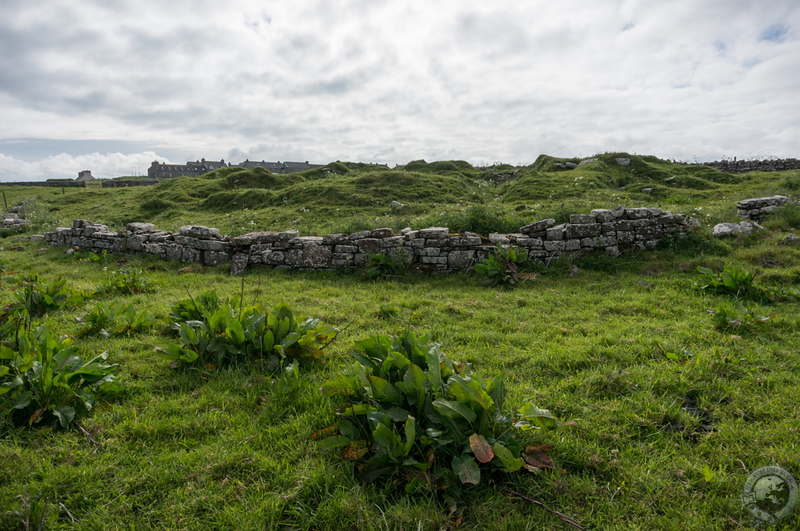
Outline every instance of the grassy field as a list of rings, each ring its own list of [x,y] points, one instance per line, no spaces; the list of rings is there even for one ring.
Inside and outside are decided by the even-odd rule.
[[[86,430],[0,425],[0,529],[21,529],[45,509],[46,529],[575,529],[559,517],[513,494],[522,493],[594,530],[753,529],[757,523],[741,503],[741,491],[751,471],[775,463],[800,479],[800,298],[800,245],[785,242],[785,235],[800,230],[800,216],[793,207],[765,223],[768,230],[722,242],[708,238],[712,223],[736,220],[736,201],[771,194],[798,195],[800,172],[734,175],[634,155],[630,167],[617,167],[612,153],[574,170],[549,172],[555,159],[543,157],[502,184],[491,184],[490,174],[514,169],[477,170],[463,163],[413,163],[395,170],[337,163],[294,177],[224,170],[204,178],[170,180],[152,188],[86,189],[4,188],[9,205],[27,199],[34,224],[30,231],[2,238],[2,306],[14,302],[14,277],[35,274],[45,283],[63,277],[72,291],[91,292],[109,284],[119,270],[140,270],[154,291],[129,295],[97,292],[75,308],[51,311],[37,321],[72,337],[83,358],[107,351],[125,389],[100,402],[79,424]],[[591,256],[561,261],[515,289],[483,288],[473,274],[431,277],[407,274],[390,280],[368,280],[362,272],[306,272],[250,268],[241,279],[229,276],[226,267],[203,268],[137,257],[73,255],[26,239],[26,235],[83,218],[121,228],[129,221],[151,221],[164,230],[190,223],[217,227],[229,234],[297,227],[304,234],[350,232],[364,228],[445,225],[453,230],[514,231],[524,223],[620,205],[661,207],[700,218],[701,231],[687,243],[670,243],[659,250],[614,258]],[[528,401],[550,410],[561,423],[557,430],[523,433],[530,444],[552,444],[556,470],[486,474],[453,505],[443,494],[408,494],[395,481],[360,483],[350,462],[311,439],[313,433],[335,422],[331,399],[319,390],[324,382],[354,367],[353,341],[407,330],[430,334],[449,358],[470,363],[480,374],[505,376],[512,410]],[[175,302],[209,291],[270,307],[284,301],[298,314],[315,317],[342,330],[321,361],[274,373],[258,365],[177,370],[154,352],[176,339],[166,326]],[[159,327],[119,337],[78,337],[81,324],[74,321],[98,307],[122,303],[158,317]],[[719,272],[727,265],[757,271],[754,284],[772,297],[745,301],[699,289],[698,265]],[[751,315],[770,319],[728,332],[715,328],[712,312],[724,303],[747,304]],[[776,528],[799,528],[797,511]],[[392,199],[406,204],[393,211]]]

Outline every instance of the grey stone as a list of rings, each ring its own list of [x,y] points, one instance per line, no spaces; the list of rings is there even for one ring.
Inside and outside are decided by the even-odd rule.
[[[203,252],[203,264],[207,266],[214,266],[229,262],[231,261],[231,257],[230,253],[209,250]]]
[[[546,230],[555,226],[556,222],[555,219],[546,219],[521,227],[520,232],[524,234],[528,234],[536,232],[541,232]]]
[[[335,245],[333,249],[335,253],[355,253],[359,250],[358,246],[352,245]]]
[[[150,232],[156,229],[155,228],[154,224],[150,223],[131,222],[126,225],[126,230],[132,232]]]
[[[219,229],[202,226],[190,225],[185,226],[181,226],[179,230],[179,235],[200,239],[220,239],[220,234]]]
[[[322,269],[330,267],[332,259],[332,253],[329,247],[323,246],[309,246],[304,249],[303,256],[303,266],[316,269]]]
[[[473,264],[475,256],[475,251],[469,250],[462,251],[458,250],[459,251],[451,251],[447,257],[447,264],[449,269],[465,269]]]
[[[566,226],[566,237],[569,239],[580,239],[590,237],[599,236],[601,233],[601,226],[595,223],[593,224],[570,224]]]
[[[616,158],[615,160],[618,166],[627,166],[630,164],[631,160],[630,158]]]
[[[397,201],[392,201],[391,204],[391,208],[393,209],[397,209],[402,207],[406,205],[405,204]]]
[[[379,238],[377,239],[388,238],[395,236],[391,228],[378,228],[370,231],[370,238]]]
[[[565,165],[564,166],[569,169],[574,169],[578,167],[578,164],[573,163],[571,162],[567,162],[563,164]]]
[[[347,244],[349,241],[349,236],[342,234],[331,234],[327,235],[323,235],[323,239],[322,244],[324,245],[339,244]]]
[[[397,247],[401,247],[405,241],[403,236],[393,236],[381,239],[380,240],[380,248],[385,249]]]
[[[380,252],[380,240],[373,238],[367,238],[361,239],[355,242],[362,253],[375,254]]]
[[[444,238],[449,235],[449,229],[445,227],[430,227],[423,229],[419,230],[419,237],[422,237],[430,239]]]
[[[712,230],[712,235],[719,238],[726,237],[737,233],[741,231],[741,225],[734,223],[721,223],[714,226]]]
[[[613,211],[606,209],[593,209],[590,214],[595,218],[596,222],[601,223],[611,222],[617,218],[617,217]]]
[[[291,267],[302,267],[304,262],[304,249],[289,249],[285,254],[284,264]]]
[[[553,227],[546,230],[546,239],[549,241],[553,241],[562,240],[564,237],[564,231],[565,225],[561,224]]]
[[[231,264],[230,274],[236,276],[243,274],[247,266],[249,259],[249,255],[246,253],[235,253],[232,258],[232,266]]]
[[[590,215],[576,214],[571,214],[570,217],[570,224],[593,224],[597,222],[594,216]]]
[[[505,235],[496,233],[491,233],[493,234],[489,234],[488,238],[490,242],[496,245],[504,245],[510,243],[510,239]]]

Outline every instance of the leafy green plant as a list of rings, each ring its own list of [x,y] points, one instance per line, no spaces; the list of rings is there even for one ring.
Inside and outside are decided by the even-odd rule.
[[[758,298],[762,296],[762,291],[752,284],[756,274],[756,270],[750,271],[745,270],[732,266],[725,266],[722,272],[716,274],[709,268],[698,266],[697,270],[701,276],[701,280],[696,284],[699,288],[710,293],[721,294],[732,296],[739,298]]]
[[[13,293],[14,302],[7,307],[7,311],[24,312],[34,318],[41,317],[50,312],[63,308],[76,306],[84,300],[85,294],[73,291],[68,288],[63,278],[57,278],[49,283],[40,280],[37,274],[25,276],[21,275],[10,280],[17,288]]]
[[[408,269],[403,257],[386,253],[370,254],[370,258],[366,265],[366,273],[369,278],[377,278],[387,276],[401,275]]]
[[[482,284],[492,286],[498,285],[507,286],[512,286],[528,277],[519,271],[519,265],[524,264],[528,257],[528,251],[512,247],[504,247],[498,244],[494,251],[485,259],[479,261],[473,268],[477,274]]]
[[[322,390],[327,394],[339,399],[337,423],[315,434],[325,448],[341,448],[343,457],[357,462],[356,468],[361,480],[369,482],[387,475],[405,483],[406,492],[451,488],[453,493],[463,484],[478,484],[483,473],[498,470],[512,472],[525,468],[531,471],[552,467],[552,461],[545,455],[548,448],[527,446],[518,438],[521,431],[556,427],[556,421],[548,412],[529,404],[521,408],[515,419],[506,408],[506,388],[501,378],[483,379],[466,364],[452,361],[440,354],[438,344],[430,342],[427,334],[418,338],[409,330],[397,336],[377,336],[356,342],[353,355],[360,365],[353,373],[342,375],[324,384]]]
[[[206,315],[210,315],[216,312],[220,307],[220,300],[216,291],[208,291],[196,297],[192,297],[176,302],[171,309],[171,317],[177,321],[184,321],[203,320]]]
[[[718,305],[716,309],[708,311],[712,316],[712,323],[716,329],[724,332],[737,333],[749,332],[752,333],[758,333],[766,331],[770,328],[771,321],[776,315],[774,312],[769,315],[757,315],[756,310],[749,306],[745,306],[740,304],[735,306],[731,303],[726,302]]]
[[[150,292],[154,291],[154,287],[151,281],[145,277],[142,270],[132,269],[124,269],[111,274],[110,278],[96,290],[100,294],[118,294],[127,295]]]
[[[286,304],[280,303],[270,311],[259,305],[249,306],[237,310],[234,304],[219,304],[217,297],[208,296],[205,300],[208,306],[195,305],[192,311],[183,301],[173,310],[183,314],[199,313],[201,318],[196,320],[180,320],[173,323],[172,328],[178,331],[181,342],[156,351],[163,357],[176,363],[198,363],[213,367],[230,364],[245,360],[264,360],[272,369],[276,368],[286,359],[314,358],[321,357],[324,346],[335,337],[338,330],[331,326],[321,324],[318,318],[298,319]]]
[[[98,336],[107,337],[132,334],[152,330],[159,322],[158,317],[145,311],[137,312],[133,305],[121,303],[114,307],[99,304],[83,317],[75,319],[82,325],[76,334],[77,338]]]
[[[117,366],[105,363],[109,354],[105,352],[85,362],[79,357],[71,339],[65,336],[57,336],[48,326],[42,325],[31,332],[20,335],[14,347],[3,345],[0,349],[0,414],[16,425],[47,425],[56,421],[66,429],[75,418],[90,411],[98,394],[121,390],[120,386],[114,382]]]

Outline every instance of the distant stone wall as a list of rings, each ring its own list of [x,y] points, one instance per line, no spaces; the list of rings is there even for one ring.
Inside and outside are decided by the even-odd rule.
[[[31,181],[9,182],[0,182],[0,185],[5,186],[36,186],[59,187],[86,187],[86,181],[63,180],[65,181],[56,180],[51,181]]]
[[[661,239],[668,237],[683,237],[700,224],[695,218],[654,208],[629,208],[619,207],[611,210],[601,209],[586,215],[572,215],[569,223],[557,225],[551,218],[522,227],[516,234],[492,234],[485,238],[473,233],[451,234],[446,227],[433,227],[417,230],[405,229],[399,236],[387,227],[350,234],[332,234],[321,236],[301,236],[297,230],[278,232],[256,232],[234,237],[221,235],[218,229],[199,226],[184,226],[176,233],[157,230],[150,223],[129,223],[124,231],[110,232],[107,226],[84,220],[75,220],[71,228],[58,228],[44,236],[54,246],[78,247],[96,252],[137,253],[157,255],[166,260],[200,263],[209,267],[232,262],[231,273],[240,274],[248,264],[305,269],[333,269],[365,266],[371,254],[386,253],[400,258],[413,269],[431,273],[442,273],[467,270],[477,261],[487,257],[497,244],[521,247],[528,251],[529,258],[546,264],[563,255],[575,255],[586,252],[599,252],[615,255],[631,250],[655,249]]]
[[[157,184],[161,182],[160,180],[144,179],[132,179],[128,180],[114,179],[112,180],[108,180],[102,181],[101,186],[104,188],[117,188],[124,187],[147,186],[152,186]]]
[[[712,167],[726,173],[744,173],[756,171],[771,172],[794,170],[800,169],[800,160],[792,158],[787,159],[757,160],[746,161],[746,160],[720,161],[701,163],[701,165]]]

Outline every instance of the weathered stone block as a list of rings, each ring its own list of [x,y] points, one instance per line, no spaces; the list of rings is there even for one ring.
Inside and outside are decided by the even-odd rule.
[[[165,251],[164,248],[164,244],[158,243],[145,243],[143,246],[143,251],[148,254],[163,255]]]
[[[417,256],[426,256],[431,257],[436,256],[440,256],[442,249],[438,247],[424,247],[422,248],[414,249],[414,254]]]
[[[331,234],[327,235],[323,235],[323,239],[322,244],[324,245],[341,244],[347,244],[349,241],[349,236],[344,234]]]
[[[200,239],[219,239],[221,236],[219,229],[202,226],[190,225],[185,226],[181,226],[179,230],[179,235]]]
[[[635,233],[632,231],[617,231],[616,234],[617,243],[621,245],[630,244],[635,241]]]
[[[663,238],[666,234],[666,232],[662,226],[656,225],[657,226],[644,227],[636,230],[635,232],[637,240],[651,240]]]
[[[605,223],[613,221],[617,218],[616,214],[612,211],[607,209],[591,209],[591,215],[595,218],[596,222],[601,223]]]
[[[601,233],[601,225],[596,223],[592,224],[570,224],[566,225],[566,238],[571,239],[581,239],[589,237],[599,236]]]
[[[330,268],[332,257],[332,253],[329,247],[318,245],[313,246],[308,246],[304,249],[303,256],[303,266],[316,269]]]
[[[570,217],[570,224],[592,224],[597,222],[594,216],[590,215],[578,214],[571,214]]]
[[[446,240],[446,244],[450,247],[469,247],[480,246],[482,242],[481,238],[476,236],[463,236],[459,237],[451,237]]]
[[[445,227],[429,227],[418,231],[418,237],[423,237],[427,239],[435,239],[446,238],[449,233],[449,229]]]
[[[288,241],[289,245],[297,247],[301,247],[318,246],[322,244],[323,239],[322,237],[310,236],[300,237],[298,236]]]
[[[378,228],[370,231],[370,238],[375,238],[379,239],[392,237],[394,235],[391,228]]]
[[[280,266],[285,265],[286,259],[286,254],[284,251],[274,250],[267,250],[262,253],[262,259],[264,264],[269,265],[276,266]]]
[[[546,239],[549,241],[556,241],[564,239],[564,229],[565,225],[561,224],[553,227],[546,230]]]
[[[375,254],[380,252],[380,240],[373,238],[366,238],[355,241],[356,243],[361,253]]]
[[[192,248],[186,247],[182,247],[181,259],[184,263],[197,262],[202,262],[202,251]]]
[[[285,259],[284,261],[285,265],[292,267],[302,267],[304,260],[304,249],[289,249],[285,254]]]
[[[556,223],[555,219],[546,219],[521,227],[520,232],[524,234],[529,234],[537,232],[541,232],[545,231],[550,228],[554,227]]]
[[[492,233],[488,237],[489,241],[496,245],[505,245],[510,243],[510,238],[504,234]]]
[[[229,253],[211,250],[203,251],[203,264],[207,266],[214,266],[230,262],[231,260],[231,256]]]
[[[132,232],[150,232],[156,229],[155,228],[154,224],[150,223],[131,222],[126,225],[126,230]]]
[[[380,244],[380,248],[383,250],[396,247],[401,247],[405,241],[403,236],[390,236],[392,237],[387,237],[379,240]]]
[[[453,250],[448,253],[447,258],[447,264],[449,269],[465,269],[469,267],[474,263],[475,257],[475,251],[471,250]]]
[[[552,252],[565,251],[565,241],[543,241],[545,251]]]
[[[232,265],[230,270],[230,274],[236,276],[241,275],[245,270],[249,261],[249,257],[248,253],[240,252],[234,254],[232,258]]]
[[[340,254],[344,253],[348,253],[352,254],[358,252],[359,248],[355,245],[334,245],[334,253]]]
[[[145,242],[146,242],[147,238],[145,235],[139,234],[134,233],[127,238],[127,247],[129,251],[134,252],[139,252],[143,251]]]

